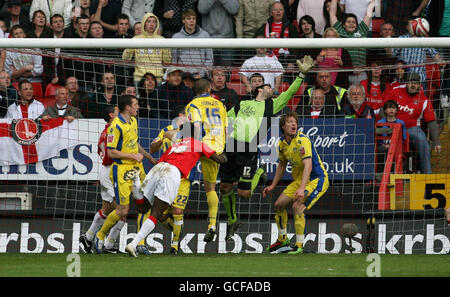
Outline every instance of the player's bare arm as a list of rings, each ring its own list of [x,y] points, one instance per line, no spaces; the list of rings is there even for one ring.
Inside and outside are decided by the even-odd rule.
[[[143,155],[147,160],[149,160],[152,165],[155,165],[157,162],[143,147],[139,144],[138,143],[139,147],[139,153]]]
[[[226,154],[224,153],[223,153],[219,155],[215,153],[212,155],[211,155],[210,159],[220,164],[226,163],[228,161],[227,158]]]
[[[311,158],[307,158],[302,161],[304,165],[304,169],[303,171],[301,183],[299,188],[295,193],[294,198],[295,196],[294,203],[299,203],[303,204],[303,203],[305,199],[305,192],[306,186],[310,178],[310,174],[312,170],[312,160]]]
[[[144,158],[143,154],[139,153],[127,153],[119,151],[119,150],[108,148],[108,155],[113,159],[127,159],[134,160],[141,163]]]
[[[271,184],[267,187],[265,187],[262,194],[264,198],[274,190],[278,183],[281,179],[286,169],[287,165],[287,161],[285,161],[279,160],[279,163],[276,170],[275,175]]]

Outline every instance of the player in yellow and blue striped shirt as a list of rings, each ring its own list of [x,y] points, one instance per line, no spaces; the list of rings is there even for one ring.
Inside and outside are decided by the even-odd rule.
[[[211,86],[209,81],[205,79],[198,79],[194,84],[193,90],[196,96],[186,107],[186,113],[189,119],[202,134],[202,142],[206,144],[218,154],[220,154],[224,151],[227,125],[228,125],[226,108],[221,101],[211,96]],[[208,230],[204,238],[205,243],[213,240],[216,232],[216,224],[219,201],[215,188],[218,176],[219,166],[216,162],[210,159],[202,157],[200,160],[202,168],[202,172],[208,207]]]
[[[298,121],[297,114],[293,112],[289,112],[280,118],[280,126],[284,135],[280,141],[278,153],[279,155],[279,162],[272,184],[263,190],[263,197],[272,192],[284,174],[288,161],[292,168],[292,174],[293,180],[279,196],[274,205],[276,212],[275,218],[278,229],[278,240],[268,248],[269,253],[275,251],[281,247],[290,245],[290,241],[287,235],[287,206],[292,203],[294,213],[296,240],[296,244],[290,254],[297,254],[303,252],[303,245],[305,226],[305,218],[304,211],[310,209],[327,190],[329,185],[328,175],[319,155],[308,137],[298,130]]]

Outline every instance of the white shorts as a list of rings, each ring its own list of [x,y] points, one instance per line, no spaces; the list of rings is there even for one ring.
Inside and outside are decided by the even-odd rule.
[[[110,166],[104,166],[100,164],[99,168],[99,177],[101,189],[101,194],[102,200],[111,203],[113,203],[115,196],[114,188],[112,182],[110,178]]]
[[[147,175],[143,183],[142,188],[144,195],[149,201],[152,206],[153,204],[155,195],[159,200],[166,202],[171,205],[177,196],[181,180],[181,174],[178,168],[166,162],[162,162],[153,167]]]

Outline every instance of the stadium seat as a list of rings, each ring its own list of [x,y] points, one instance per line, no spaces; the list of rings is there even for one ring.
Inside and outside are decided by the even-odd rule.
[[[240,82],[240,76],[238,72],[239,71],[234,69],[231,74],[230,82]]]
[[[240,97],[246,93],[244,85],[239,82],[231,82],[227,84],[228,87],[235,90]]]
[[[372,21],[372,37],[381,37],[381,26],[384,22],[384,19],[380,18],[373,18]]]
[[[60,85],[50,83],[50,84],[47,85],[44,96],[45,97],[55,96],[56,95],[56,91],[59,86]]]
[[[47,107],[55,105],[56,101],[56,100],[55,96],[51,96],[47,97],[44,97],[39,100],[42,104],[43,102],[44,107],[47,108]]]

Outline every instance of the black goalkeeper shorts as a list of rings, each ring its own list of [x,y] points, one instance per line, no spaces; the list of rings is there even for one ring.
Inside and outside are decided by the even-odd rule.
[[[224,164],[220,164],[219,173],[220,178],[221,182],[226,183],[232,184],[238,180],[238,188],[242,190],[251,190],[251,182],[254,175],[257,169],[258,156],[256,152],[231,152],[227,154],[228,161]]]

